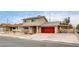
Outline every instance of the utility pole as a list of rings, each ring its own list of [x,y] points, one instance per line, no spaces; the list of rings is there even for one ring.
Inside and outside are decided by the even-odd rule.
[[[8,25],[8,21],[9,21],[7,17],[7,23]]]
[[[53,21],[51,19],[51,11],[49,11],[49,22]]]
[[[50,15],[51,17],[50,12],[51,11],[48,11],[49,15],[49,22],[51,22]]]

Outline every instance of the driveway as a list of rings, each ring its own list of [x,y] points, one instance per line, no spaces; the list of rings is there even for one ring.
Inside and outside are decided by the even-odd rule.
[[[19,35],[21,34],[18,35],[14,34],[16,35],[6,34],[0,34],[0,46],[6,47],[4,46],[8,47],[6,46],[15,47],[60,47],[65,46],[63,47],[67,46],[71,46],[70,47],[74,46],[78,46],[79,48],[79,41],[75,34],[69,33],[59,33],[55,34],[43,33],[41,34],[40,32],[39,34],[27,35]]]
[[[75,34],[71,33],[62,33],[52,34],[48,34],[44,33],[46,34],[38,34],[32,35],[31,39],[32,38],[34,40],[40,40],[41,42],[41,40],[54,41],[61,42],[74,43],[79,43],[79,41]]]
[[[79,47],[79,44],[72,43],[74,44],[70,43],[63,43],[52,41],[53,42],[49,41],[38,41],[34,40],[22,39],[9,37],[4,37],[0,36],[0,47]]]

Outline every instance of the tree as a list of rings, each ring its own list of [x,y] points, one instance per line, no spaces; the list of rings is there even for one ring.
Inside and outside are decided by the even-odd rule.
[[[76,29],[78,29],[79,31],[79,23],[76,27]]]
[[[64,20],[67,25],[70,23],[70,17],[66,17],[68,18],[64,18],[66,19]]]
[[[76,32],[79,33],[79,23],[76,27]]]

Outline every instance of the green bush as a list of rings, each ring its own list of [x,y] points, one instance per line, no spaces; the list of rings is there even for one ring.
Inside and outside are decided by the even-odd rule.
[[[76,29],[78,29],[79,31],[79,23],[76,27]]]

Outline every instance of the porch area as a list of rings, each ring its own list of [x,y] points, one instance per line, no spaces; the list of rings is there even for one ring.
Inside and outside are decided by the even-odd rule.
[[[41,31],[41,27],[39,26],[24,26],[22,32],[25,34],[29,34],[40,33]]]

